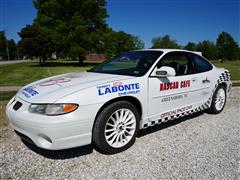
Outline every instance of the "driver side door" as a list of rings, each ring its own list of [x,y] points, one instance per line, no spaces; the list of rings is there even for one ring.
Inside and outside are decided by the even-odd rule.
[[[148,113],[149,111],[149,121],[155,121],[161,119],[161,121],[165,121],[179,113],[183,113],[187,111],[192,109],[195,105],[194,104],[198,103],[201,99],[201,95],[202,91],[198,75],[194,73],[193,65],[191,57],[188,53],[184,52],[170,52],[165,55],[158,63],[156,68],[161,68],[159,67],[166,66],[171,67],[176,71],[176,76],[163,77],[159,77],[155,75],[153,71],[148,80],[149,90],[148,98],[149,100]]]

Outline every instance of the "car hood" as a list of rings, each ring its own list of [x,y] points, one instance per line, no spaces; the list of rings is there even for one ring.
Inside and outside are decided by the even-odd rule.
[[[37,81],[25,86],[21,89],[19,91],[16,96],[27,102],[32,103],[53,103],[59,99],[63,97],[79,91],[90,87],[99,85],[115,81],[129,79],[135,77],[129,76],[118,75],[98,73],[88,72],[80,72],[78,73],[70,73],[51,77]]]

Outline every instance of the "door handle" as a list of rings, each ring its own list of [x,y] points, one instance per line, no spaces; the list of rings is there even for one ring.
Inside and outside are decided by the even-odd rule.
[[[210,83],[210,80],[207,79],[207,76],[206,79],[202,80],[202,83]]]

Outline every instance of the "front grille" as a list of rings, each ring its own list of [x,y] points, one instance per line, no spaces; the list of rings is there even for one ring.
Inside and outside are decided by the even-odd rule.
[[[22,105],[22,103],[18,101],[14,104],[13,108],[16,112]]]

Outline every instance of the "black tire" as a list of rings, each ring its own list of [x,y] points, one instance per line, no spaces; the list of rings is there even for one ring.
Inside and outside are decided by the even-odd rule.
[[[226,89],[223,85],[219,85],[216,89],[213,96],[211,106],[207,111],[208,113],[213,114],[219,114],[224,109],[226,102],[227,97],[226,94]],[[221,109],[217,109],[216,106],[217,93],[221,90],[224,90],[225,98],[224,104],[223,105]]]
[[[92,141],[95,146],[96,149],[102,153],[107,154],[113,154],[121,152],[127,149],[133,145],[134,143],[139,130],[139,126],[140,116],[138,111],[135,106],[130,103],[126,101],[119,101],[111,104],[103,109],[98,116],[94,125],[93,130]],[[112,114],[118,110],[122,109],[126,109],[130,110],[134,115],[136,120],[136,128],[134,133],[131,139],[127,144],[122,147],[118,148],[113,147],[109,145],[105,137],[105,126]]]

